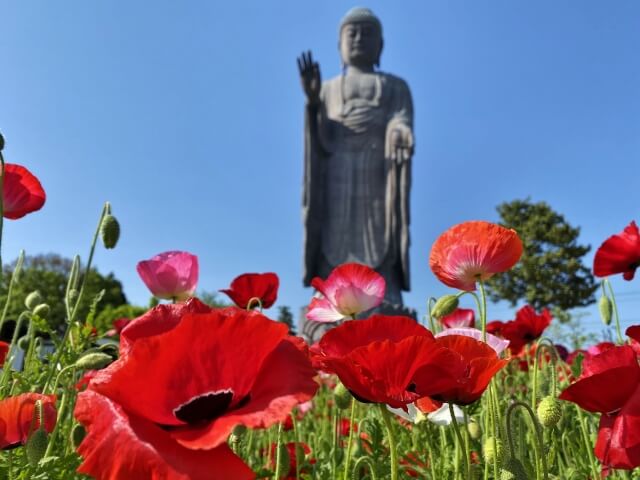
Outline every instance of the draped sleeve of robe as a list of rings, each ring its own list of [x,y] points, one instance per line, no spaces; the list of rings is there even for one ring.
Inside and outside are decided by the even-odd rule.
[[[386,153],[391,133],[399,124],[413,130],[413,107],[409,90],[403,79],[384,73],[376,73],[378,92],[370,101],[357,100],[346,103],[342,97],[342,80],[340,76],[323,83],[319,104],[305,106],[303,203],[304,243],[304,285],[308,286],[318,272],[323,256],[334,266],[349,261],[359,261],[376,268],[389,258],[400,273],[402,290],[409,290],[409,196],[411,159],[401,162],[393,162]]]

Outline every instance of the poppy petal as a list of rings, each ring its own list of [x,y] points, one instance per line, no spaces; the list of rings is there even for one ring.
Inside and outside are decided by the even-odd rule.
[[[614,412],[622,408],[627,400],[633,393],[640,379],[640,370],[634,350],[628,346],[621,346],[606,351],[598,355],[589,355],[585,357],[582,365],[583,371],[581,377],[562,392],[558,398],[575,403],[585,410],[592,412],[609,413]],[[619,378],[624,378],[625,382],[620,382]]]
[[[624,230],[622,233],[611,236],[599,247],[594,258],[594,265],[593,270],[595,276],[603,277],[615,274],[622,273],[625,280],[632,280],[634,276],[636,268],[640,265],[640,232],[636,224],[633,220]]]
[[[51,432],[55,426],[57,413],[55,407],[56,396],[52,395],[44,395],[36,393],[26,393],[6,398],[0,401],[0,449],[8,448],[26,443],[27,438],[30,433],[32,428],[36,428],[40,425],[34,424],[34,411],[36,401],[41,400],[43,408],[43,414],[45,418],[44,426],[46,431]]]
[[[251,300],[257,298],[261,301],[261,308],[268,309],[276,302],[279,283],[278,276],[274,273],[249,273],[243,274],[237,277],[232,281],[229,289],[223,289],[219,291],[229,296],[234,303],[240,308],[247,309]]]
[[[172,431],[172,436],[183,445],[190,448],[206,448],[223,443],[236,425],[242,424],[250,428],[265,428],[285,420],[295,406],[311,399],[316,393],[318,385],[313,379],[315,373],[307,357],[293,342],[287,339],[279,344],[270,356],[265,360],[254,387],[251,391],[249,400],[245,405],[218,418],[205,427]]]
[[[138,339],[127,354],[100,372],[91,383],[91,387],[120,404],[127,411],[164,425],[182,425],[186,422],[178,417],[179,409],[196,400],[212,395],[228,395],[231,409],[249,393],[265,359],[287,335],[288,330],[285,324],[272,321],[260,314],[234,308],[234,315],[226,315],[216,310],[201,314],[187,313],[173,329],[163,334]],[[156,365],[153,375],[149,375],[149,365]],[[229,342],[233,339],[238,339],[234,344]]]
[[[38,179],[27,169],[21,165],[13,164],[5,164],[3,184],[3,217],[10,219],[19,219],[27,214],[41,209],[46,201],[46,195]]]
[[[86,427],[87,435],[79,446],[77,451],[84,459],[77,472],[90,475],[98,480],[136,479],[191,480],[209,480],[214,475],[218,478],[231,478],[241,480],[256,478],[253,472],[225,444],[211,450],[191,450],[180,445],[171,438],[169,433],[143,418],[127,413],[118,405],[109,399],[89,389],[79,395],[74,416]]]
[[[434,242],[430,254],[430,266],[433,272],[440,281],[451,287],[469,291],[475,290],[475,284],[478,279],[486,280],[496,273],[507,271],[513,267],[521,257],[523,249],[522,242],[515,231],[490,222],[478,221],[471,221],[456,225],[447,230]]]

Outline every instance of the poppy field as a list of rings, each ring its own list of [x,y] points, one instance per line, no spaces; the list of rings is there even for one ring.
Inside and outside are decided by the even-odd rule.
[[[98,295],[86,317],[78,314],[96,248],[116,248],[121,228],[106,202],[85,259],[75,258],[61,302],[66,312],[66,325],[61,330],[46,323],[50,307],[35,290],[26,297],[11,342],[0,342],[0,477],[4,479],[195,480],[218,479],[341,479],[501,479],[639,479],[640,448],[640,325],[621,330],[612,283],[632,280],[640,261],[640,232],[634,221],[604,241],[595,254],[593,274],[603,279],[599,308],[604,322],[616,326],[615,342],[601,342],[573,352],[544,336],[554,320],[549,310],[524,305],[509,322],[492,321],[484,282],[513,268],[522,256],[523,244],[516,231],[486,221],[467,221],[442,232],[430,249],[429,263],[433,274],[452,291],[437,300],[424,292],[429,314],[422,320],[375,313],[385,296],[385,280],[367,265],[341,264],[326,279],[316,278],[307,313],[308,320],[333,325],[315,344],[290,334],[288,326],[272,319],[269,310],[277,301],[279,282],[276,273],[246,273],[234,278],[223,292],[234,306],[212,307],[195,297],[199,268],[197,256],[181,251],[164,252],[138,263],[136,271],[154,296],[164,301],[133,320],[119,319],[106,333],[96,329],[95,317],[101,303]],[[2,219],[17,220],[42,208],[47,196],[36,176],[23,166],[5,163],[0,136],[1,187],[0,202],[0,239]],[[19,258],[8,286],[8,297],[19,282],[22,263]],[[471,298],[476,308],[460,308],[460,298]],[[0,328],[7,319],[6,305],[0,318]],[[27,328],[26,336],[19,337],[20,325]]]

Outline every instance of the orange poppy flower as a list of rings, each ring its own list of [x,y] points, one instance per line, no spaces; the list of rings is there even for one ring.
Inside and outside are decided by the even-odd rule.
[[[431,250],[430,259],[430,267],[439,280],[451,287],[473,292],[477,280],[486,280],[495,274],[511,269],[520,258],[523,250],[522,242],[515,231],[490,222],[480,221],[470,221],[453,226],[441,235],[435,242]]]

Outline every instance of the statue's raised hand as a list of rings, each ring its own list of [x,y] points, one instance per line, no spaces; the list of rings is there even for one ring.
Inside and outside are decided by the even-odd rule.
[[[301,56],[297,58],[297,61],[303,89],[309,103],[312,104],[317,104],[319,100],[321,85],[321,78],[319,64],[313,61],[311,51],[303,52]]]

